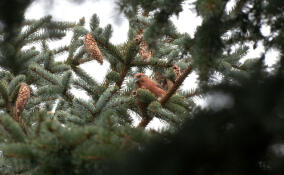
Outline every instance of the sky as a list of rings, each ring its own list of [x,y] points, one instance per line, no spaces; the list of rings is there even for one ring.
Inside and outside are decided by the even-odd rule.
[[[110,23],[113,28],[113,34],[111,40],[112,43],[117,44],[124,42],[127,38],[128,27],[129,28],[127,19],[120,13],[115,5],[115,0],[86,0],[81,3],[72,3],[67,0],[48,1],[42,0],[37,0],[26,10],[25,17],[28,19],[38,19],[47,15],[52,15],[54,20],[74,22],[78,22],[80,18],[84,17],[87,25],[94,12],[100,17],[100,26],[103,27]],[[183,12],[180,13],[178,17],[176,16],[171,17],[179,32],[183,33],[186,32],[193,37],[195,31],[202,21],[200,17],[197,17],[195,13],[189,9],[193,8],[189,5],[195,0],[187,0],[183,5]],[[106,61],[101,65],[94,61],[93,62],[84,64],[81,67],[87,72],[95,78],[98,82],[102,82],[108,69],[109,65]],[[182,87],[184,89],[192,89],[197,88],[197,74],[193,72],[185,81]],[[254,58],[259,56],[264,49],[261,45],[255,49],[253,49],[251,44],[249,52],[243,61],[248,58]],[[71,38],[72,34],[70,31],[63,40],[54,42],[49,46],[52,48],[68,44]],[[267,59],[266,64],[269,66],[273,65],[277,59],[276,51],[270,51],[267,56],[267,57],[271,59]],[[147,127],[150,128],[158,129],[164,126],[158,119],[154,119]],[[83,92],[74,90],[74,93],[82,98],[86,97]],[[226,9],[229,10],[234,6],[234,0],[231,0]],[[269,34],[269,28],[264,27],[261,31],[265,34]],[[138,118],[135,118],[135,125],[139,122]],[[204,101],[199,101],[200,105],[204,105]],[[61,59],[65,59],[66,55],[62,55]]]

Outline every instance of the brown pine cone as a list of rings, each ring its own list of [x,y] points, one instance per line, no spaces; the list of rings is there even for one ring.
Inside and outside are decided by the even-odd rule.
[[[19,117],[23,111],[26,104],[30,97],[30,87],[25,83],[21,83],[20,90],[19,88],[18,96],[16,102],[16,119],[19,123],[20,119]]]
[[[141,56],[144,61],[149,61],[153,56],[153,51],[151,50],[149,50],[149,46],[143,38],[144,36],[143,37],[143,32],[140,28],[137,32],[137,34],[135,38],[135,42],[140,45],[138,46],[140,47],[138,52],[140,56]]]
[[[143,34],[142,30],[138,30],[137,33],[136,38],[135,36],[135,41],[137,44],[141,42],[143,38]]]
[[[100,64],[103,64],[103,59],[100,49],[99,49],[95,40],[91,34],[86,34],[84,40],[84,44],[88,53],[89,53],[92,59],[96,59]]]
[[[143,40],[140,44],[140,46],[139,53],[143,60],[145,61],[149,61],[153,56],[153,51],[151,50],[149,50],[149,48],[148,44],[144,41]]]
[[[181,70],[179,66],[177,65],[173,65],[173,67],[172,67],[176,75],[176,80],[181,74]]]

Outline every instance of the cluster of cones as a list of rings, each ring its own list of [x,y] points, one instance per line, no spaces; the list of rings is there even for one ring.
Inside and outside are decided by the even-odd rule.
[[[101,64],[103,64],[103,59],[102,54],[93,36],[89,33],[90,34],[86,34],[84,40],[84,44],[87,51],[91,57],[91,59],[95,59],[96,60]],[[150,49],[148,44],[147,43],[143,38],[143,31],[139,29],[135,38],[135,41],[138,45],[139,43],[139,50],[138,52],[142,59],[144,61],[148,62],[153,56],[154,55],[152,50]],[[172,87],[174,82],[173,81],[168,79],[160,73],[159,72],[155,72],[154,77],[158,84],[160,84],[163,89],[167,90],[171,88]],[[181,72],[180,67],[176,65],[175,65],[172,67],[176,75],[176,78],[180,76]]]

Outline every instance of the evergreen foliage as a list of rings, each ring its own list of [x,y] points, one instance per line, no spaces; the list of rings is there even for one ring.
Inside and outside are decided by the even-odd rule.
[[[198,0],[192,5],[203,20],[192,38],[186,33],[179,33],[170,19],[171,15],[178,15],[182,10],[183,0],[152,0],[120,0],[117,4],[126,15],[129,21],[128,39],[123,43],[116,45],[110,42],[112,31],[111,25],[102,28],[96,14],[85,24],[84,18],[77,22],[61,22],[52,20],[51,15],[38,20],[23,20],[23,12],[31,1],[19,1],[15,0],[10,3],[15,6],[14,16],[8,17],[6,9],[7,1],[0,2],[0,19],[4,26],[0,31],[0,126],[1,174],[56,174],[60,175],[75,174],[219,174],[283,174],[283,153],[277,153],[277,146],[283,147],[283,56],[284,47],[283,38],[283,14],[284,2],[277,0],[237,0],[232,10],[227,12],[225,8],[229,1],[221,0]],[[104,81],[100,84],[80,66],[94,60],[84,44],[84,37],[88,34],[92,35],[105,61],[111,63]],[[162,87],[168,93],[159,99],[147,89],[137,88],[133,76],[137,73],[144,73],[150,69],[150,77],[158,82],[157,73],[168,82],[172,82],[172,86]],[[216,92],[227,95],[234,103],[232,107],[222,106],[218,109],[204,110],[196,106],[194,98]],[[20,120],[17,116],[16,103],[21,83],[26,83],[31,89],[28,101],[20,115]],[[264,61],[266,51],[276,49],[280,52],[279,66],[275,66],[273,74],[265,71]],[[265,53],[259,58],[246,60],[243,64],[240,60],[248,53],[247,42],[253,42],[255,46],[263,42]],[[195,71],[199,74],[199,87],[195,90],[184,90],[180,88],[189,74]],[[68,30],[74,34],[68,45],[53,49],[49,47],[52,41],[62,39]],[[160,132],[144,129],[155,117],[165,122],[168,127]],[[88,100],[82,99],[71,93],[73,89],[83,90],[89,96]],[[272,30],[269,36],[263,36],[261,29],[265,24]],[[133,125],[133,114],[140,117],[141,121],[137,127]],[[217,74],[222,78],[221,85],[217,85],[213,77]],[[68,57],[63,61],[59,61],[55,58],[65,53]],[[143,41],[144,52],[150,53],[145,60],[141,51]],[[179,66],[181,75],[175,73],[173,66]]]

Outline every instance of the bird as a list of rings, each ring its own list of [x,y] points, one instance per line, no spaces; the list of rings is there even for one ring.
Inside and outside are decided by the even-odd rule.
[[[150,78],[144,74],[142,73],[137,73],[134,75],[134,79],[137,86],[139,88],[147,89],[148,90],[152,93],[158,98],[159,98],[163,97],[166,93],[166,91],[165,91],[159,87],[159,85],[154,81]]]

